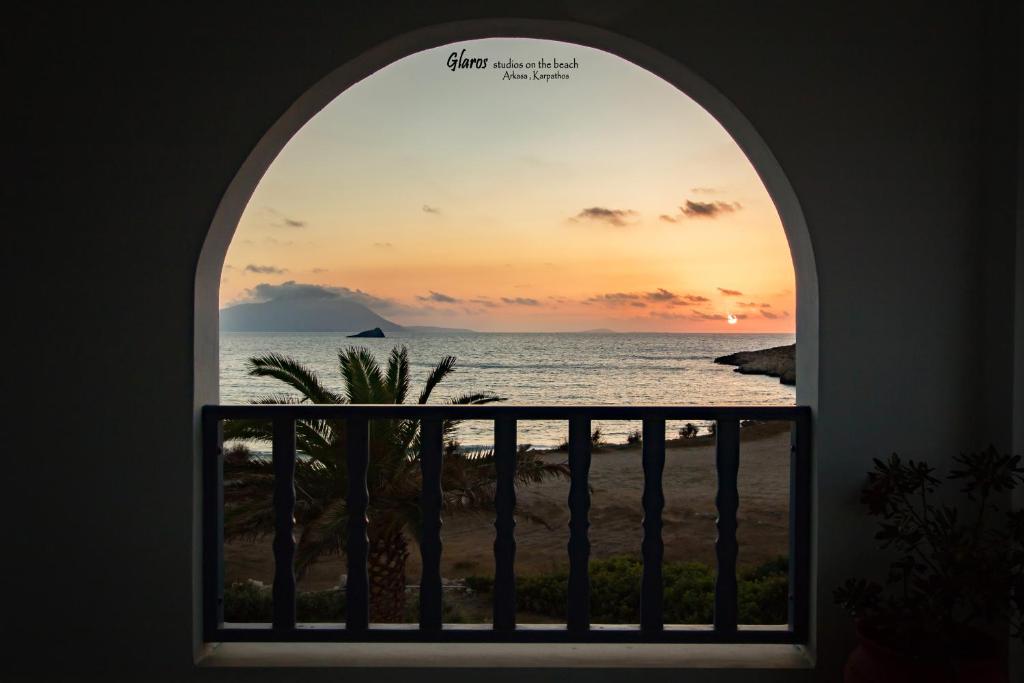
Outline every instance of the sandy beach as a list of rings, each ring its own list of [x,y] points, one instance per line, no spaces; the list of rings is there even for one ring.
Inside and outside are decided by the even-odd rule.
[[[740,565],[756,564],[787,553],[790,439],[788,423],[750,425],[741,431],[740,497],[739,522]],[[716,479],[713,436],[669,441],[666,449],[664,530],[665,558],[669,561],[714,561]],[[639,554],[642,531],[641,499],[643,480],[639,446],[602,446],[593,452],[590,480],[592,488],[591,531],[592,555],[594,559],[623,554]],[[566,566],[566,545],[568,538],[567,479],[546,481],[519,490],[516,571],[520,574],[543,572]],[[493,574],[493,518],[481,515],[455,515],[444,520],[442,574],[446,578]],[[225,582],[255,579],[269,583],[272,579],[271,538],[253,542],[234,541],[225,544]],[[344,557],[331,557],[315,565],[300,583],[300,591],[335,587],[345,570]],[[419,565],[418,551],[414,549],[406,570],[411,584],[418,581]],[[543,458],[564,463],[567,454],[555,451],[544,454]],[[526,517],[544,520],[544,525]]]

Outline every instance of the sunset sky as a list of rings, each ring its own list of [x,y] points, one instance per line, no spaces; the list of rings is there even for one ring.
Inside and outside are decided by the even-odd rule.
[[[523,39],[488,39],[428,50],[394,63],[342,93],[295,136],[266,173],[244,213],[226,259],[220,294],[222,306],[271,298],[286,283],[317,285],[367,303],[378,313],[399,324],[462,327],[483,331],[572,331],[576,330],[790,332],[794,329],[794,276],[788,245],[777,212],[750,162],[717,122],[687,96],[654,75],[615,56],[573,44]],[[504,80],[494,62],[510,59],[523,64],[541,59],[579,62],[566,81]],[[488,58],[487,69],[450,71],[445,64],[451,52],[465,49],[467,57]]]

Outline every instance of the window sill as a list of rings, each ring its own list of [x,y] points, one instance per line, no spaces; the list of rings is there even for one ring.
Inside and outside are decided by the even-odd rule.
[[[549,669],[553,668],[650,669],[811,669],[814,663],[805,647],[792,645],[728,644],[499,644],[453,643],[443,645],[414,643],[220,643],[207,645],[196,663],[204,667],[286,667],[485,668]]]

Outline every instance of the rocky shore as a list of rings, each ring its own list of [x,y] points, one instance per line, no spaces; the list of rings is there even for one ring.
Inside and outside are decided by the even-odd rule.
[[[781,384],[795,385],[796,381],[795,360],[795,344],[754,351],[740,352],[713,359],[716,364],[733,365],[737,366],[735,371],[744,374],[761,374],[780,378]]]

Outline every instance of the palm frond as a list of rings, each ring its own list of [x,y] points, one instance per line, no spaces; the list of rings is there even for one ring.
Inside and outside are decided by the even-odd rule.
[[[276,353],[272,353],[253,357],[247,361],[250,376],[269,377],[282,381],[297,391],[308,401],[314,403],[342,403],[341,398],[324,387],[313,370],[292,358]]]
[[[296,424],[296,447],[298,452],[311,456],[330,448],[343,437],[343,421],[335,420],[298,420]],[[244,441],[271,442],[273,437],[272,421],[266,420],[224,420],[224,441]],[[262,405],[288,405],[301,404],[302,400],[290,395],[264,395],[252,400],[251,404]]]
[[[226,539],[240,538],[253,540],[274,533],[275,521],[273,505],[274,475],[272,464],[268,458],[256,456],[243,447],[226,451],[224,462],[224,534]]]
[[[272,440],[273,434],[272,422],[266,421],[243,419],[223,420],[223,441],[228,442],[234,441],[247,442],[268,442]]]
[[[452,405],[480,405],[506,401],[507,399],[492,392],[474,392],[462,394],[449,400],[448,403]]]
[[[472,392],[462,394],[449,400],[448,403],[452,405],[482,405],[508,400],[491,392]],[[446,440],[452,439],[458,427],[463,420],[457,418],[442,420],[442,431]]]
[[[363,347],[349,347],[338,351],[339,367],[346,384],[346,396],[350,403],[361,404],[384,403],[386,391],[384,387],[384,378],[377,360],[369,350]]]
[[[569,478],[570,474],[567,462],[552,463],[546,461],[538,454],[532,451],[520,450],[516,457],[516,481],[518,485],[527,485],[540,482],[550,478]]]
[[[307,520],[301,531],[296,548],[295,563],[296,578],[302,579],[309,567],[325,555],[335,555],[343,552],[347,534],[348,514],[344,499],[336,498],[323,507],[315,517]]]
[[[434,388],[449,374],[454,371],[456,363],[456,356],[444,356],[431,372],[421,393],[418,400],[418,404],[426,404]]]
[[[408,392],[410,383],[408,354],[407,347],[403,345],[394,347],[389,356],[385,383],[392,403],[399,404],[404,403]]]

